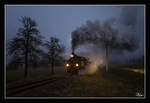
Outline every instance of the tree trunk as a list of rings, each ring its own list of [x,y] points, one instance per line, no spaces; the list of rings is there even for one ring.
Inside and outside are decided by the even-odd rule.
[[[26,50],[25,57],[25,73],[24,77],[26,78],[28,74],[28,50]],[[26,47],[26,49],[27,49],[27,48]]]
[[[26,78],[28,75],[28,45],[29,37],[27,33],[27,36],[25,48],[26,49],[25,54],[25,73],[24,77]]]
[[[54,74],[54,59],[52,55],[51,66],[51,74]]]
[[[28,74],[28,57],[29,56],[25,55],[25,73],[24,77],[26,78]]]
[[[105,49],[105,56],[106,68],[106,72],[108,72],[108,46],[106,46]]]

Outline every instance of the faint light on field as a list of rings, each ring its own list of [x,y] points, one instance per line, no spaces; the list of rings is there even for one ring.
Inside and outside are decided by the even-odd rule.
[[[144,70],[136,69],[130,68],[126,68],[129,70],[137,73],[144,74]]]
[[[139,73],[144,74],[144,71],[142,70],[134,69],[131,71]]]

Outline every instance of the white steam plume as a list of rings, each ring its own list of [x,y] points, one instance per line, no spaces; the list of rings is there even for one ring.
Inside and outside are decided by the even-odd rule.
[[[84,50],[87,52],[82,52],[81,54],[86,57],[88,58],[91,63],[88,65],[87,65],[85,69],[81,69],[79,72],[79,75],[90,74],[94,74],[96,72],[98,72],[96,71],[100,68],[98,67],[102,67],[104,64],[103,56],[101,55],[103,55],[98,49],[93,46],[88,45],[88,49],[87,47],[88,50]]]

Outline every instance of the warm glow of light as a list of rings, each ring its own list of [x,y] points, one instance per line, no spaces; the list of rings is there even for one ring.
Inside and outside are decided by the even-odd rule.
[[[144,71],[135,69],[134,69],[131,71],[139,73],[144,74]]]
[[[72,55],[71,53],[70,57],[74,57],[73,53]]]
[[[124,68],[126,69],[137,73],[144,74],[144,70],[137,69],[133,68]]]
[[[71,66],[67,63],[66,66],[67,67]]]
[[[78,65],[80,64],[76,63],[76,67],[80,66]]]

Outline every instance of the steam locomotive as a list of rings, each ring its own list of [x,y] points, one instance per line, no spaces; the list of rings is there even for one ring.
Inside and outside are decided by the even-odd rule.
[[[66,68],[68,73],[74,74],[78,74],[81,69],[85,69],[85,68],[89,63],[90,65],[90,62],[87,57],[86,59],[85,57],[79,56],[74,53],[73,52],[70,56],[72,57],[70,59],[66,61]]]

